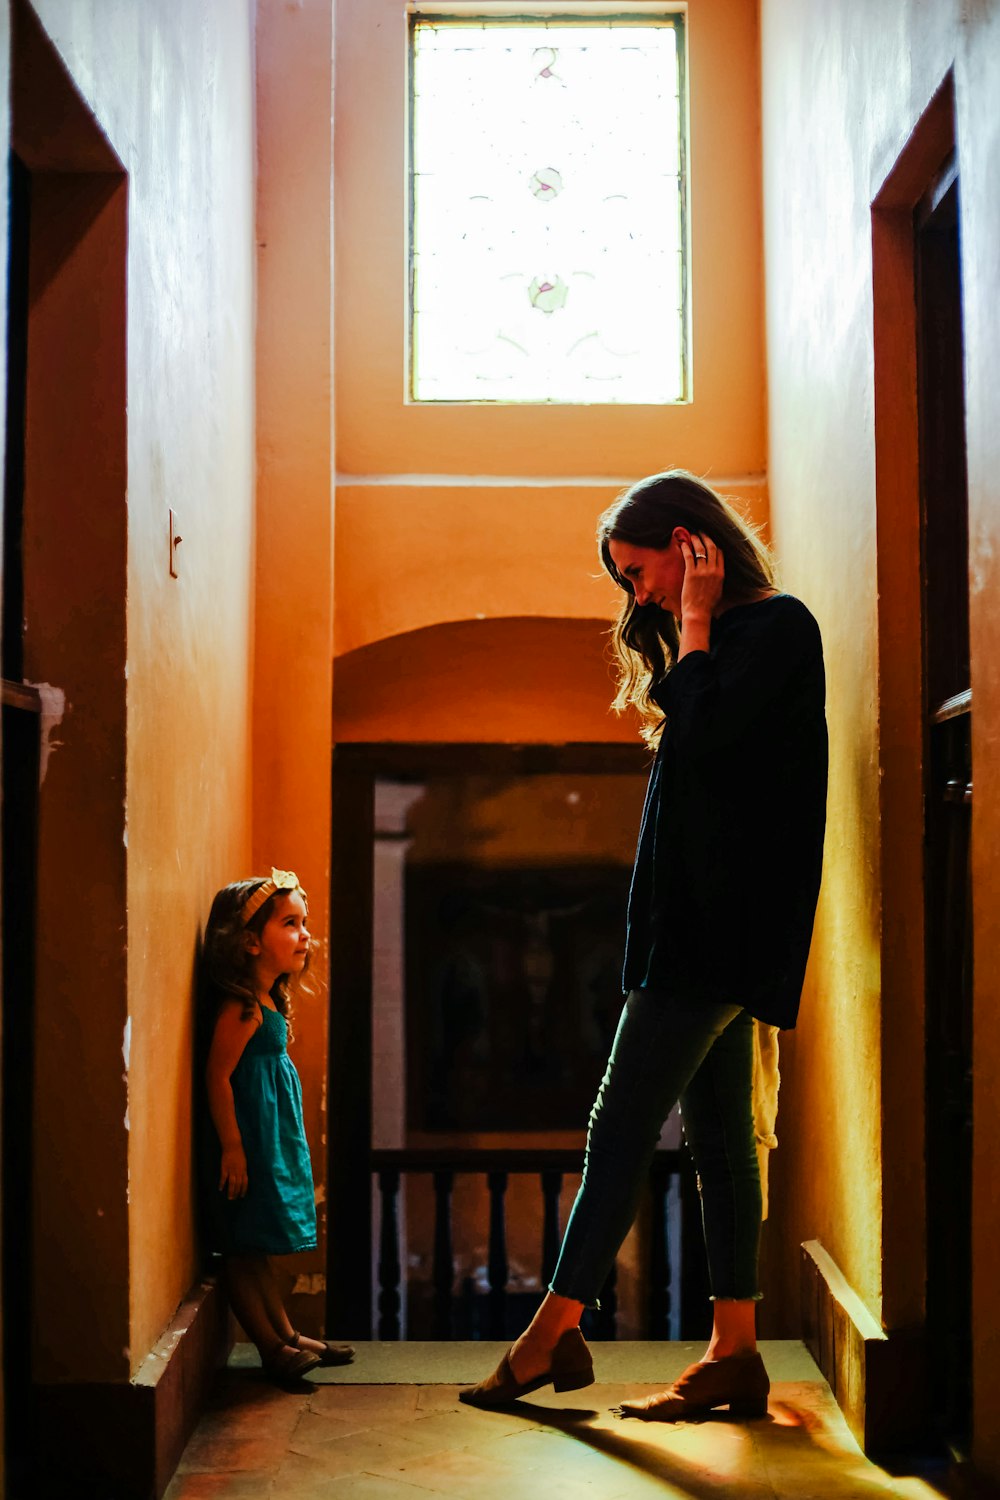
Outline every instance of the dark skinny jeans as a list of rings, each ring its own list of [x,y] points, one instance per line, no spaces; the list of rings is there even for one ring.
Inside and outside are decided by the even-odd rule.
[[[568,1223],[550,1291],[593,1307],[632,1221],[664,1120],[679,1099],[685,1136],[698,1172],[712,1299],[759,1299],[757,1272],[762,1203],[752,1110],[753,1018],[739,1006],[688,1002],[661,992],[632,990],[624,1006],[606,1071],[590,1116],[583,1179]]]

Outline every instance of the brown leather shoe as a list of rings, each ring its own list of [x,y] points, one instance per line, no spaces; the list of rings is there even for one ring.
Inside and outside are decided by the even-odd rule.
[[[323,1344],[323,1352],[316,1356],[321,1367],[331,1367],[347,1364],[353,1361],[355,1350],[353,1346],[348,1344],[339,1344],[329,1341],[318,1340]],[[288,1342],[292,1347],[299,1348],[300,1333],[296,1330]]]
[[[321,1367],[330,1367],[348,1364],[352,1362],[356,1351],[352,1345],[335,1343],[327,1340],[324,1344],[324,1351],[320,1358]]]
[[[274,1384],[286,1390],[295,1391],[308,1389],[302,1378],[320,1365],[320,1356],[297,1348],[289,1343],[282,1343],[277,1345],[262,1358],[262,1367],[265,1375]]]
[[[572,1328],[562,1334],[553,1352],[549,1370],[530,1381],[522,1383],[516,1380],[511,1369],[508,1349],[495,1372],[478,1384],[459,1392],[459,1400],[486,1409],[502,1407],[551,1382],[556,1392],[570,1391],[588,1386],[594,1382],[592,1357],[579,1328]]]
[[[738,1418],[760,1418],[766,1415],[769,1380],[759,1352],[692,1364],[682,1374],[676,1383],[664,1391],[644,1399],[624,1402],[612,1409],[616,1417],[668,1422],[705,1416],[714,1408],[728,1406],[731,1415]]]

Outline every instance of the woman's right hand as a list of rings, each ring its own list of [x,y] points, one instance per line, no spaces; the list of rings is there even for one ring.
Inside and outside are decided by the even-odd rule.
[[[226,1190],[229,1200],[246,1195],[248,1187],[248,1173],[246,1156],[241,1142],[222,1148],[219,1190]]]
[[[678,541],[684,564],[684,573],[681,598],[681,624],[678,660],[695,651],[708,652],[710,648],[711,622],[724,588],[724,560],[722,552],[708,536],[692,533],[689,541],[682,536]]]
[[[710,537],[692,532],[690,542],[681,537],[679,544],[685,565],[681,601],[681,621],[688,617],[710,621],[723,594],[725,570],[723,554]]]

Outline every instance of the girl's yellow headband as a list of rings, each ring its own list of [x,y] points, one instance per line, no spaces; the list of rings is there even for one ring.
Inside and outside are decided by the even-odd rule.
[[[268,899],[278,891],[301,890],[297,876],[292,872],[272,868],[271,874],[247,899],[240,911],[240,921],[242,926],[246,926]]]

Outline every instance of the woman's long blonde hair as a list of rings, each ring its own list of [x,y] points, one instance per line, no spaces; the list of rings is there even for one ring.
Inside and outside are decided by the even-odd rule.
[[[621,495],[599,518],[597,536],[602,565],[626,596],[611,632],[612,653],[617,671],[617,691],[612,706],[618,714],[632,705],[642,718],[641,733],[650,745],[658,743],[664,716],[651,697],[651,689],[661,681],[675,663],[679,644],[679,621],[653,603],[637,606],[631,581],[616,569],[608,544],[614,539],[636,546],[663,550],[671,545],[674,528],[681,527],[709,538],[722,550],[725,567],[724,599],[729,605],[747,601],[776,586],[775,564],[756,527],[744,519],[728,501],[687,470],[673,469],[640,480]]]
[[[265,876],[233,883],[218,891],[213,902],[206,929],[203,949],[204,993],[213,1018],[224,999],[237,999],[242,1002],[244,1019],[249,1019],[254,1014],[257,1001],[253,956],[248,951],[246,939],[248,934],[259,936],[274,911],[277,900],[289,892],[281,889],[274,892],[244,926],[240,915],[246,902],[265,881]],[[292,995],[300,987],[309,963],[308,956],[301,974],[281,974],[269,991],[277,1009],[286,1019],[291,1038]]]

